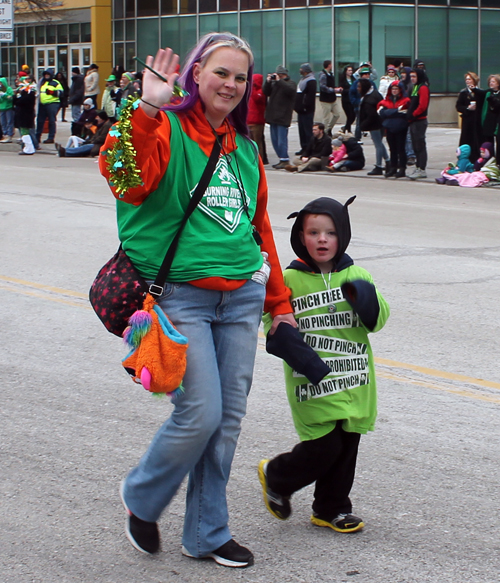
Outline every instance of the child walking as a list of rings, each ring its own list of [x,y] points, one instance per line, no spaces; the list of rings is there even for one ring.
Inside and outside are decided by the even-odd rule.
[[[300,212],[292,213],[288,218],[296,218],[291,233],[291,245],[298,257],[284,272],[285,283],[291,290],[291,300],[298,328],[282,322],[273,335],[268,336],[267,351],[284,359],[286,388],[295,427],[301,441],[291,451],[260,462],[258,471],[266,507],[273,516],[282,520],[288,519],[292,512],[290,500],[293,493],[315,482],[312,523],[339,532],[355,532],[365,527],[362,519],[352,514],[352,505],[349,496],[353,484],[360,436],[374,429],[377,397],[373,357],[368,335],[381,329],[389,317],[389,306],[373,283],[371,275],[361,267],[356,266],[346,252],[351,236],[348,207],[356,197],[351,198],[343,205],[334,199],[323,197],[308,203]],[[264,318],[268,330],[271,321]]]

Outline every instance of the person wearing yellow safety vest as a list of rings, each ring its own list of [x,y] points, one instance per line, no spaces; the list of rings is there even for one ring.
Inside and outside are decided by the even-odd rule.
[[[36,135],[38,142],[40,141],[46,119],[48,118],[49,122],[49,134],[47,139],[42,143],[54,143],[56,131],[56,116],[60,106],[60,99],[64,92],[62,85],[58,81],[53,78],[53,73],[49,71],[44,71],[40,86],[39,101],[39,105],[37,118]]]

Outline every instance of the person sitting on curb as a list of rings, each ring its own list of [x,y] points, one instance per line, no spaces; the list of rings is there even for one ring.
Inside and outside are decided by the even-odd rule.
[[[95,119],[97,130],[94,135],[90,138],[89,143],[81,145],[82,146],[67,149],[59,145],[58,150],[59,157],[78,157],[97,156],[106,139],[108,132],[112,125],[106,112],[104,111],[99,111]]]
[[[84,129],[86,124],[91,121],[93,124],[97,114],[97,111],[94,106],[92,99],[88,98],[83,102],[83,110],[78,120],[72,124],[72,135],[83,137]]]
[[[340,138],[345,145],[346,155],[343,159],[335,163],[331,166],[327,166],[325,169],[330,172],[336,172],[340,171],[343,172],[359,170],[363,169],[365,164],[365,159],[362,146],[351,134],[347,134],[341,137],[334,134],[334,143],[336,138]]]
[[[325,167],[332,150],[331,140],[329,136],[325,134],[325,127],[323,123],[315,123],[313,126],[313,136],[308,145],[305,149],[301,157],[295,157],[292,164],[285,165],[285,169],[290,172],[301,172],[306,170],[311,171],[320,170]]]

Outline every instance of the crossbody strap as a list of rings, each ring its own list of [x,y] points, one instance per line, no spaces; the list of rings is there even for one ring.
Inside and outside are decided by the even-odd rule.
[[[176,252],[179,240],[183,230],[189,218],[201,200],[207,188],[216,166],[221,149],[220,141],[216,138],[212,151],[204,171],[194,191],[180,226],[167,251],[164,259],[154,282],[149,289],[149,293],[155,297],[160,297],[163,293],[163,289]]]

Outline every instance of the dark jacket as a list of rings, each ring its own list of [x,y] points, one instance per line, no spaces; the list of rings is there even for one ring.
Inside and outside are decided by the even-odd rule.
[[[90,143],[92,143],[93,147],[90,153],[91,156],[97,156],[99,153],[100,148],[101,148],[105,141],[109,131],[112,125],[111,121],[108,120],[99,126],[94,136],[90,139]]]
[[[84,100],[84,75],[76,75],[72,77],[72,83],[70,89],[69,88],[68,103],[71,105],[82,105]]]
[[[372,88],[370,92],[365,95],[360,104],[359,111],[359,115],[360,127],[362,131],[372,131],[380,129],[382,126],[382,121],[377,112],[379,102],[382,101],[382,96],[376,89]]]
[[[481,112],[482,130],[483,136],[489,137],[494,135],[497,129],[500,119],[500,91],[495,93],[490,89],[485,92],[483,107]]]
[[[410,97],[410,104],[408,110],[407,117],[410,123],[419,120],[427,119],[427,115],[430,96],[429,86],[426,83],[426,74],[420,69],[416,69],[417,79],[417,83],[413,88]]]
[[[394,98],[391,92],[391,87],[394,85],[398,85],[401,89],[401,85],[399,81],[394,81],[389,87],[386,99],[382,100],[378,105],[379,114],[382,120],[382,126],[388,130],[386,131],[393,133],[406,132],[408,129],[408,122],[406,116],[406,112],[402,113],[399,108],[405,110],[409,107],[410,100],[408,97],[404,97],[401,92],[397,99]]]
[[[263,92],[268,98],[265,114],[265,119],[266,123],[289,127],[291,123],[293,113],[293,109],[297,85],[288,77],[286,78],[268,82],[267,79],[263,86]]]
[[[465,88],[459,94],[456,104],[456,109],[460,114],[462,119],[459,146],[467,144],[471,147],[471,159],[476,161],[479,157],[480,136],[482,135],[481,124],[481,114],[485,96],[485,92],[476,87],[471,90]],[[472,101],[476,101],[476,109],[472,110],[468,109]]]
[[[347,159],[349,160],[358,161],[365,165],[365,159],[363,149],[362,147],[355,138],[351,138],[344,142],[346,147]]]
[[[358,79],[354,81],[350,87],[349,92],[349,99],[351,103],[357,112],[361,99],[361,97],[358,91],[357,92],[357,88],[359,81],[359,79]],[[370,78],[370,82],[376,91],[376,87],[373,81]]]
[[[98,111],[94,108],[92,108],[88,110],[84,109],[80,116],[78,121],[72,123],[72,133],[75,135],[81,136],[84,128],[85,123],[94,121]]]
[[[315,109],[316,97],[317,84],[316,80],[312,78],[307,83],[303,91],[297,91],[295,95],[295,102],[294,109],[298,114],[309,113],[314,113]]]
[[[14,99],[14,126],[17,128],[34,128],[34,121],[36,97],[35,91],[28,92],[24,91],[18,91]]]
[[[332,73],[327,71],[323,69],[319,75],[319,82],[320,88],[319,101],[322,102],[332,103],[336,101],[335,84],[335,77]]]
[[[331,138],[327,134],[323,134],[323,137],[319,138],[313,136],[313,137],[304,151],[303,154],[304,157],[315,157],[317,158],[328,157],[332,152]]]

